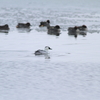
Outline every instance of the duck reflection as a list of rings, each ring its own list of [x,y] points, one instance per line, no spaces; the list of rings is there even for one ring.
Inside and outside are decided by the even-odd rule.
[[[49,54],[45,54],[43,55],[36,55],[34,56],[40,57],[44,57],[46,59],[50,59],[51,58]]]
[[[33,29],[27,28],[19,28],[17,29],[19,33],[24,33],[29,32]]]
[[[85,31],[81,31],[80,30],[79,35],[82,35],[84,38],[87,34],[87,32]]]
[[[10,30],[0,30],[0,33],[5,33],[5,35],[8,35],[9,31]]]
[[[44,55],[45,59],[50,59],[50,55],[49,54],[45,54],[47,55]]]

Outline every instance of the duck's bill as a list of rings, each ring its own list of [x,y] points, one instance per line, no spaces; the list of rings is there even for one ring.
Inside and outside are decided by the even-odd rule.
[[[18,25],[15,27],[18,28]]]
[[[39,25],[39,27],[44,27],[44,25]]]

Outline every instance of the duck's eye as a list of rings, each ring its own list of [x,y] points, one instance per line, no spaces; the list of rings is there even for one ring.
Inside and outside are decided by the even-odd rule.
[[[48,48],[51,50],[52,50],[50,47]]]

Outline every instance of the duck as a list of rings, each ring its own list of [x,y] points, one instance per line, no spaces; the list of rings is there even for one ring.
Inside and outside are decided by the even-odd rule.
[[[54,26],[50,26],[50,24],[47,28],[47,33],[53,35],[59,36],[60,34],[60,29],[61,29],[59,25]]]
[[[44,50],[39,49],[35,51],[35,53],[33,54],[38,55],[48,55],[48,50],[52,50],[53,49],[48,46],[45,46]]]
[[[46,20],[48,21],[44,21],[40,22],[39,28],[40,27],[46,27],[50,25],[50,20]]]
[[[83,26],[78,26],[79,32],[80,30],[79,35],[87,36],[85,35],[87,35],[87,26],[85,25],[81,25]]]
[[[31,24],[28,22],[26,23],[17,23],[19,24],[15,27],[18,28],[30,28]]]
[[[77,26],[77,28],[81,31],[87,31],[87,26],[85,25],[81,25],[83,26]]]
[[[74,35],[75,39],[76,38],[79,32],[79,30],[77,26],[73,27],[69,27],[68,30],[68,35]]]
[[[9,24],[5,24],[5,25],[0,26],[0,30],[9,30],[10,29],[8,25]]]

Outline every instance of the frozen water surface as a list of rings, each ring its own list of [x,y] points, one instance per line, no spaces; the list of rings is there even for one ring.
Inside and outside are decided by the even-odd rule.
[[[48,9],[40,8],[22,8],[12,7],[14,8],[8,7],[0,7],[0,23],[1,25],[5,24],[9,24],[10,28],[9,33],[0,33],[0,100],[100,100],[100,32],[100,10],[96,10],[92,9],[91,10],[85,9],[75,8],[65,8],[59,9],[55,8],[46,8]],[[50,35],[47,34],[47,29],[38,27],[40,21],[44,21],[48,19],[51,21],[51,25],[61,25],[61,32],[60,36]],[[83,25],[83,24],[87,25],[88,29],[87,35],[85,37],[80,35],[76,38],[72,36],[68,36],[67,28],[71,26],[79,25]],[[34,51],[38,49],[44,49],[45,46],[51,46],[52,50],[49,55],[45,56],[35,56]],[[32,25],[30,31],[24,30],[24,31],[15,29],[18,22],[30,22]]]

